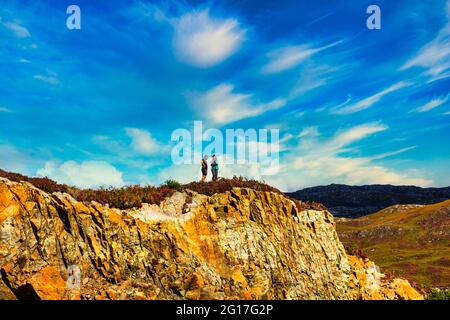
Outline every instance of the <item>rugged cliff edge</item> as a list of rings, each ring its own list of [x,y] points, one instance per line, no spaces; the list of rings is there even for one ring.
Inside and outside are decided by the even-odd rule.
[[[330,212],[309,210],[299,212],[292,201],[280,194],[243,189],[238,189],[208,197],[191,192],[176,193],[159,206],[154,205],[132,210],[113,209],[94,203],[88,206],[75,200],[69,195],[60,193],[48,194],[27,183],[18,183],[0,178],[0,299],[252,299],[422,299],[421,295],[404,279],[387,279],[372,262],[353,256],[347,256],[335,230],[335,225]]]

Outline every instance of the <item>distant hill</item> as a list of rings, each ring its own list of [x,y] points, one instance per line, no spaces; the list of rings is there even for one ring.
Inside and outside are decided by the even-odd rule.
[[[307,188],[286,194],[293,198],[304,201],[314,201],[324,204],[335,217],[357,217],[376,212],[390,206],[398,204],[431,204],[441,202],[450,199],[450,187],[438,188],[424,188],[413,186],[373,185],[353,186],[338,184],[332,184],[330,185]]]
[[[403,276],[427,288],[435,287],[450,288],[450,200],[439,203],[430,205],[396,205],[366,216],[354,219],[340,218],[335,219],[340,240],[348,247],[362,250],[368,257],[381,267],[383,272],[391,273],[397,276]]]

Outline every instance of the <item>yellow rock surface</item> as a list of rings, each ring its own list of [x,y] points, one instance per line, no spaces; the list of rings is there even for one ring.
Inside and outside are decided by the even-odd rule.
[[[177,193],[158,207],[145,205],[142,209],[123,210],[111,209],[96,203],[88,205],[78,202],[68,195],[57,193],[50,195],[25,183],[16,183],[0,178],[0,298],[7,299],[289,299],[422,299],[421,295],[402,279],[386,280],[371,261],[364,261],[357,257],[347,255],[336,233],[333,218],[329,212],[312,210],[298,211],[294,203],[283,195],[246,189],[237,189],[209,197],[190,192]]]

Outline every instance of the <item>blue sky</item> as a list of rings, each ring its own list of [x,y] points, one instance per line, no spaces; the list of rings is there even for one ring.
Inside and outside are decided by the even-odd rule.
[[[178,128],[191,129],[195,120],[202,120],[205,128],[279,128],[281,141],[280,170],[276,175],[263,176],[250,164],[221,166],[221,174],[227,176],[235,174],[264,180],[284,190],[330,183],[367,184],[379,183],[445,186],[450,185],[450,1],[243,1],[77,1],[10,1],[0,0],[0,168],[30,175],[44,175],[65,183],[86,187],[140,183],[158,184],[169,178],[187,181],[199,178],[198,165],[174,165],[171,160],[171,133]],[[81,9],[81,30],[67,30],[66,25],[66,7],[76,3]],[[381,7],[382,30],[368,30],[366,9],[371,3]]]

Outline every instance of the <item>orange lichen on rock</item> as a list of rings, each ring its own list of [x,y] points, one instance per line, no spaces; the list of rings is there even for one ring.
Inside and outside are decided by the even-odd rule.
[[[57,268],[50,266],[46,266],[37,272],[30,278],[29,283],[33,288],[40,298],[44,300],[59,300],[65,298],[66,288],[66,281],[61,275],[61,271]]]

